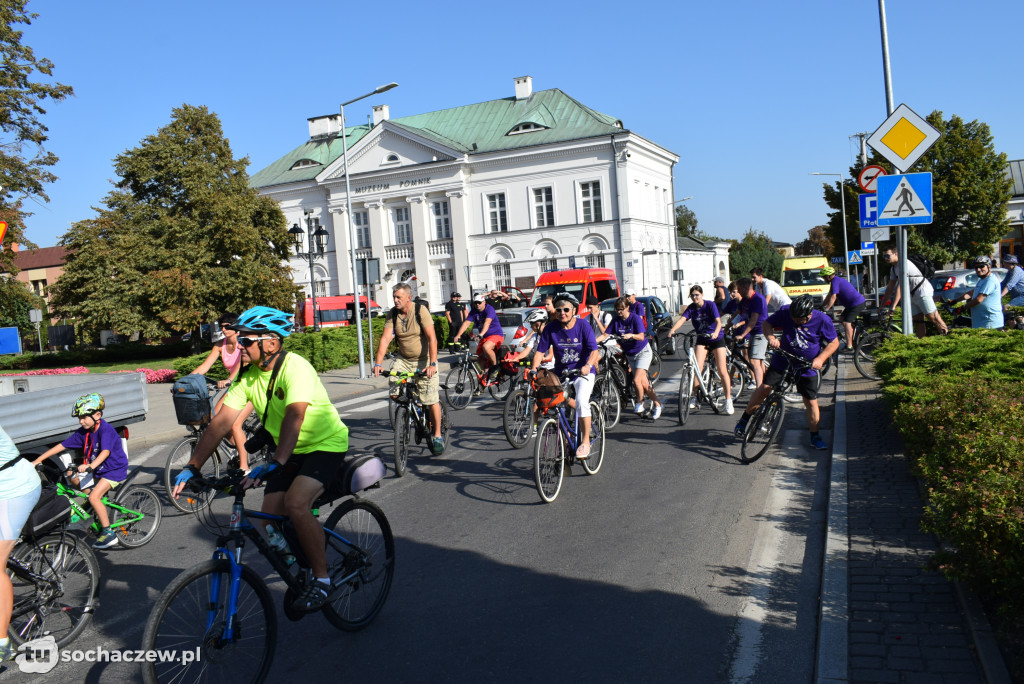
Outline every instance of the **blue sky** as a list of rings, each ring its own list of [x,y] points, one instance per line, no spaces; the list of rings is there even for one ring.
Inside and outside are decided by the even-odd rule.
[[[739,0],[715,3],[682,1],[555,3],[406,2],[366,3],[179,0],[173,3],[108,0],[99,3],[31,1],[28,8],[41,14],[25,31],[24,41],[55,64],[55,78],[74,87],[77,96],[50,107],[44,121],[51,131],[47,147],[61,158],[49,203],[31,208],[27,235],[40,246],[54,245],[73,221],[89,218],[111,187],[113,157],[169,122],[171,109],[183,103],[207,106],[219,115],[236,156],[249,156],[252,174],[307,139],[307,117],[337,112],[338,104],[394,80],[401,87],[346,109],[348,122],[365,121],[372,104],[385,103],[396,117],[511,96],[514,76],[532,75],[535,90],[558,88],[681,156],[675,170],[675,197],[687,197],[704,231],[737,238],[750,226],[783,241],[796,242],[827,219],[820,179],[808,172],[847,172],[857,153],[856,132],[872,132],[886,117],[877,2]],[[889,1],[886,6],[895,104],[905,103],[923,116],[936,109],[990,124],[997,149],[1012,159],[1024,159],[1024,85],[1019,82],[1024,5],[1020,0],[961,2],[946,0]]]

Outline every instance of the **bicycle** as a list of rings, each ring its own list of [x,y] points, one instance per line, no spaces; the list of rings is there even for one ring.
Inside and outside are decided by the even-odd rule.
[[[855,367],[862,376],[868,379],[879,380],[874,367],[875,362],[874,355],[875,350],[894,335],[900,333],[900,327],[892,322],[893,314],[892,310],[887,307],[864,309],[855,325],[853,358]]]
[[[802,372],[812,365],[807,360],[780,349],[775,349],[774,354],[780,355],[786,359],[786,368],[781,381],[773,387],[768,395],[749,418],[743,437],[740,461],[745,464],[753,463],[765,453],[777,437],[784,419],[786,407],[784,397],[795,385]]]
[[[418,445],[426,441],[428,449],[432,449],[433,428],[428,421],[425,408],[409,381],[426,375],[424,371],[408,372],[397,372],[392,369],[380,375],[398,378],[398,395],[388,400],[394,407],[394,414],[392,422],[394,429],[394,467],[396,476],[400,477],[405,475],[411,436]],[[441,412],[441,436],[447,446],[450,427],[449,413],[443,402],[438,402]]]
[[[572,380],[581,374],[577,371],[567,371],[562,381],[562,390],[567,398],[554,407],[542,407],[534,455],[534,466],[535,484],[542,501],[549,504],[555,500],[560,490],[566,469],[577,463],[581,464],[588,475],[596,475],[602,465],[605,447],[604,417],[596,401],[590,401],[591,418],[590,453],[586,459],[578,459],[575,454],[580,442],[580,430],[578,410],[572,410],[572,419],[567,414],[566,405],[571,394]]]
[[[516,377],[512,390],[505,401],[502,419],[504,432],[507,440],[513,448],[518,449],[526,445],[530,439],[533,426],[533,419],[535,399],[532,383],[528,380],[526,370]],[[527,367],[532,363],[526,359],[516,362],[517,367]]]
[[[691,411],[695,410],[705,401],[717,415],[724,410],[726,398],[723,384],[713,356],[709,354],[702,369],[698,370],[696,356],[694,350],[694,341],[697,335],[696,330],[674,335],[689,338],[684,345],[687,355],[682,372],[678,394],[678,418],[680,425],[685,425]],[[695,400],[694,407],[690,405],[691,399]],[[694,384],[698,385],[694,394]]]
[[[128,485],[138,471],[137,467],[121,485],[112,491],[113,499],[106,494],[101,500],[108,512],[110,530],[114,532],[120,544],[130,548],[141,547],[153,539],[160,525],[162,517],[162,505],[159,497],[153,489],[143,485]],[[67,498],[71,507],[71,524],[87,521],[94,517],[92,507],[87,500],[89,494],[72,485],[68,478],[72,471],[64,472],[56,483],[57,493]],[[102,528],[98,520],[93,519],[87,528],[93,536],[99,536]]]
[[[100,577],[99,565],[92,551],[84,541],[66,529],[68,520],[44,529],[22,535],[9,556],[6,566],[13,588],[14,601],[8,634],[13,644],[18,645],[45,636],[53,636],[58,647],[64,647],[72,641],[87,627],[96,606]]]
[[[208,509],[194,511],[206,528],[219,535],[214,557],[180,573],[161,593],[145,625],[142,649],[198,652],[196,662],[148,662],[143,665],[144,682],[263,682],[268,674],[276,646],[277,618],[266,582],[251,566],[242,563],[242,552],[248,537],[285,583],[284,615],[293,622],[307,615],[291,608],[291,603],[314,578],[288,518],[245,508],[242,502],[247,491],[240,486],[244,474],[237,469],[216,480],[197,476],[186,486],[195,489],[205,487],[233,496],[230,524],[226,534]],[[313,513],[342,496],[350,497],[336,507],[323,525],[332,590],[321,612],[331,625],[346,631],[359,631],[371,623],[381,610],[391,587],[394,569],[394,539],[384,511],[349,488],[327,492],[313,503]],[[250,517],[278,524],[297,560],[291,567],[250,522]],[[380,462],[377,481],[385,468]]]
[[[164,480],[165,490],[173,506],[180,511],[188,513],[209,505],[209,500],[196,497],[190,494],[176,499],[170,495],[174,487],[174,481],[190,460],[197,444],[210,423],[196,425],[190,424],[185,426],[190,434],[178,442],[167,457],[164,470]],[[212,478],[219,478],[223,466],[229,469],[237,468],[240,463],[237,449],[224,438],[217,446],[212,457],[207,460],[202,469],[203,474]],[[243,423],[243,431],[247,439],[253,436],[261,426],[259,418],[253,410]],[[267,446],[248,455],[248,464],[250,468],[270,458],[271,451]],[[218,389],[215,383],[206,382],[213,403]]]
[[[754,374],[753,367],[743,354],[736,341],[733,330],[729,330],[726,335],[727,368],[730,375],[731,398],[735,402],[750,385],[754,383]]]
[[[607,364],[607,371],[600,388],[595,384],[595,394],[598,398],[599,405],[609,405],[615,414],[615,425],[619,421],[623,406],[632,407],[641,402],[644,404],[644,411],[636,415],[649,420],[653,415],[653,404],[643,396],[638,396],[633,377],[633,371],[630,367],[626,355],[618,344],[626,338],[610,334],[608,339],[598,344],[607,352],[602,356]],[[651,372],[657,360],[657,371],[660,376],[660,357],[656,353],[648,370],[648,381],[653,386],[656,378]],[[618,395],[614,400],[610,395],[613,385]]]
[[[600,356],[594,390],[592,395],[600,406],[605,419],[605,428],[606,432],[616,427],[621,417],[622,409],[622,393],[616,380],[612,375],[612,365],[607,358],[611,353],[622,352],[614,340],[609,339],[599,344]],[[622,374],[619,379],[624,383],[626,375]]]
[[[489,369],[485,371],[480,365],[478,356],[473,355],[468,346],[456,344],[449,348],[460,356],[446,376],[442,385],[446,401],[453,410],[461,410],[466,408],[474,397],[486,388],[496,401],[505,401],[511,390],[516,372],[510,361],[511,353],[504,347],[496,351],[499,357],[497,374],[492,378]]]

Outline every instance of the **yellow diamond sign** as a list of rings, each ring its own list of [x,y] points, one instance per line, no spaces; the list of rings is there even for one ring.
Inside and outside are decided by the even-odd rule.
[[[905,172],[924,155],[939,138],[941,134],[925,120],[904,104],[901,104],[867,140],[871,147],[897,167],[897,172]]]

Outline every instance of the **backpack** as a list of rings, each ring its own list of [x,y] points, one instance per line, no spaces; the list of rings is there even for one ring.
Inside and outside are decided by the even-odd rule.
[[[204,424],[210,421],[212,414],[212,402],[205,375],[189,374],[175,381],[171,389],[173,403],[178,425]]]
[[[538,406],[542,408],[552,408],[562,403],[565,398],[565,393],[560,380],[554,372],[542,368],[538,369],[534,384],[535,397]]]
[[[912,253],[907,256],[908,261],[914,264],[925,279],[930,279],[935,273],[935,269],[931,261],[925,255],[918,253]],[[918,284],[911,290],[912,296],[923,284],[924,280]]]
[[[397,307],[392,307],[389,316],[391,320],[393,331],[397,334],[397,321],[398,311]],[[414,318],[419,324],[420,318],[420,312],[423,305],[422,301],[417,297],[414,301],[415,307],[414,314]]]
[[[71,505],[68,499],[57,492],[56,486],[46,485],[42,487],[38,502],[29,515],[22,530],[22,537],[27,540],[35,540],[41,537],[71,517]]]

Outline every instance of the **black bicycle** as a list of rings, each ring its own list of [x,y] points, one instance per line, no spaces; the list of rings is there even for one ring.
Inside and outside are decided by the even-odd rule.
[[[391,420],[394,431],[394,467],[396,476],[402,476],[406,471],[410,445],[414,440],[417,445],[426,443],[427,448],[432,450],[433,430],[427,417],[426,410],[414,388],[416,377],[425,377],[425,371],[399,372],[392,369],[381,375],[397,378],[398,394],[390,399],[389,411],[393,411]],[[441,437],[447,446],[450,432],[450,420],[447,405],[439,401],[441,416]]]
[[[795,385],[801,374],[812,365],[805,359],[780,349],[775,349],[774,354],[786,359],[786,368],[780,382],[773,386],[770,392],[749,418],[743,437],[741,461],[746,464],[755,462],[767,451],[778,435],[784,420],[786,405],[784,397]]]
[[[859,373],[865,378],[875,380],[879,379],[875,369],[875,351],[890,338],[902,332],[902,327],[893,320],[893,311],[886,307],[866,309],[862,311],[854,327],[854,364]]]
[[[535,402],[533,387],[524,369],[516,376],[513,385],[513,389],[505,401],[502,420],[504,432],[507,440],[512,447],[518,449],[524,447],[532,436],[533,428]],[[517,367],[525,369],[531,365],[531,361],[525,359],[516,362]]]

